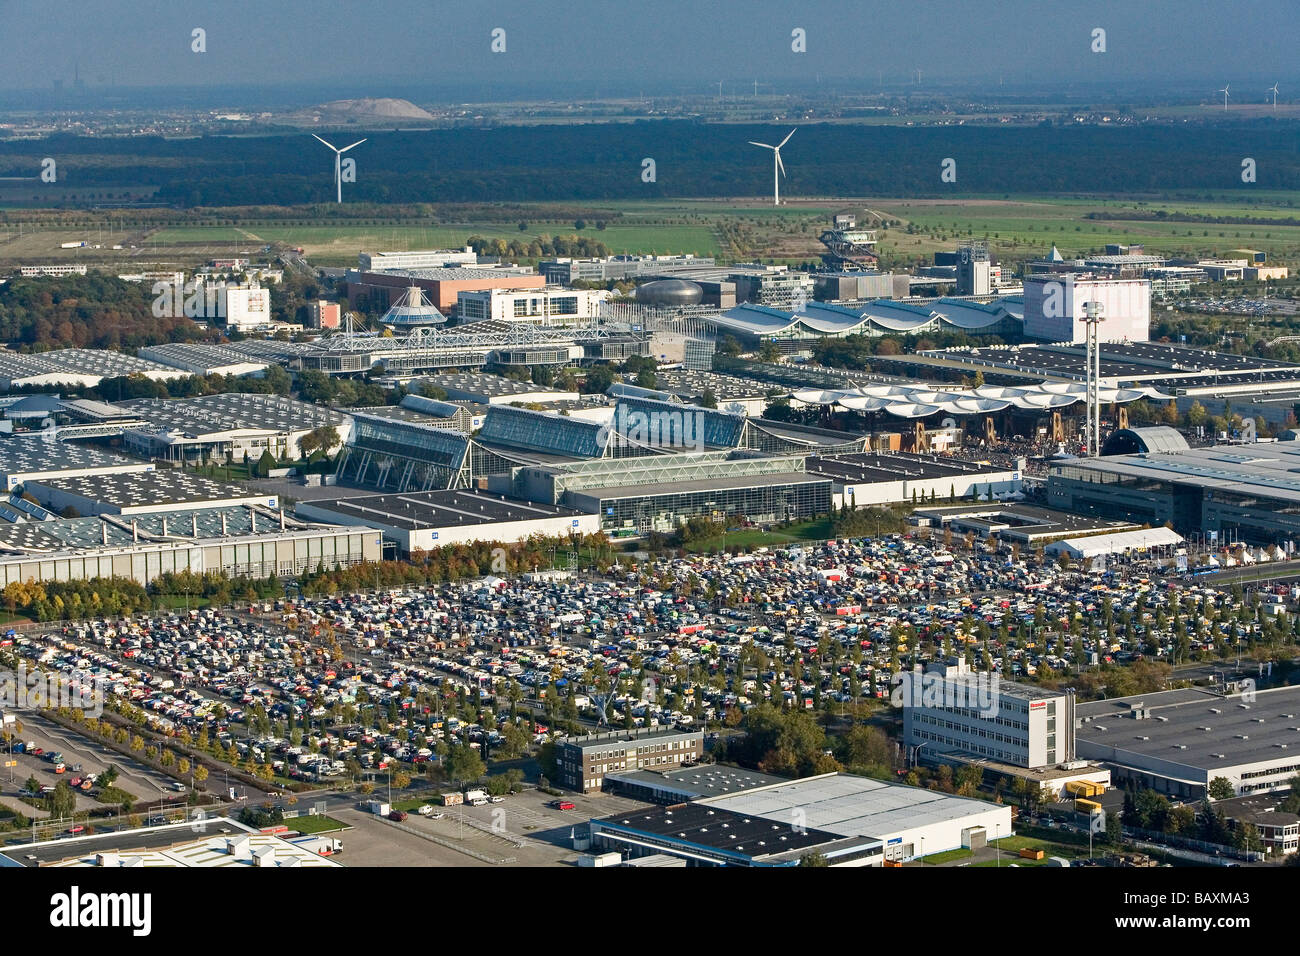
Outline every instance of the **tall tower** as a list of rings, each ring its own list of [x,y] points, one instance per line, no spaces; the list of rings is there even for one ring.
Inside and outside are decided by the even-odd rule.
[[[958,249],[959,257],[956,289],[957,295],[988,295],[992,293],[991,270],[991,262],[986,242],[975,241],[963,245]]]
[[[1087,423],[1086,453],[1088,457],[1097,457],[1100,452],[1100,353],[1098,331],[1099,324],[1105,319],[1101,314],[1101,304],[1095,300],[1084,303],[1086,334],[1086,343],[1087,387],[1086,391]]]

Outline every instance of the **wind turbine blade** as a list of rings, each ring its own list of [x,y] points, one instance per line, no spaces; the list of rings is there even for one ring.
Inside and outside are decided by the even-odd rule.
[[[777,148],[768,144],[751,141],[748,144],[758,146],[765,148],[774,149]]]
[[[331,144],[315,134],[310,134],[319,141],[324,144],[331,149],[337,152],[338,150]]]
[[[778,148],[784,147],[789,140],[794,134],[798,130],[796,128],[790,131],[790,132],[780,144]]]
[[[352,144],[339,151],[340,153],[345,152],[367,141],[365,138]]]
[[[786,175],[786,172],[784,168],[779,149],[776,149],[774,152],[776,159],[777,166],[778,166],[782,175]]]

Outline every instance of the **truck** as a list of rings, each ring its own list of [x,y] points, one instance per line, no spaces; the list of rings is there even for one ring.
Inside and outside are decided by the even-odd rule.
[[[292,840],[295,845],[303,847],[321,856],[331,856],[342,852],[343,846],[342,841],[336,838],[321,836],[310,836]]]
[[[460,805],[464,803],[464,797],[458,792],[448,792],[439,795],[439,802],[445,807]]]
[[[378,800],[368,800],[363,805],[363,809],[377,816],[387,816],[391,809],[390,805],[386,802]]]
[[[481,789],[472,789],[465,791],[464,796],[465,802],[473,806],[481,806],[487,804],[489,800],[487,792]]]

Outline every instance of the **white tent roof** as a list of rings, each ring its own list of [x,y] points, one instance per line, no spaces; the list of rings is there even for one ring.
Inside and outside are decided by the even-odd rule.
[[[1163,527],[1152,528],[1060,540],[1048,545],[1045,552],[1054,555],[1065,551],[1073,557],[1090,558],[1099,555],[1118,554],[1130,551],[1181,544],[1184,539],[1173,530]]]

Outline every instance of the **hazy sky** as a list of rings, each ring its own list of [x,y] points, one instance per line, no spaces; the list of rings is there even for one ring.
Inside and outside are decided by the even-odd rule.
[[[1295,51],[1300,35],[1300,4],[1295,0],[897,0],[518,0],[443,2],[439,0],[219,0],[0,0],[0,90],[49,90],[57,78],[70,85],[75,66],[89,86],[257,86],[273,98],[281,88],[324,84],[362,96],[402,95],[411,90],[530,85],[540,97],[580,81],[606,93],[644,90],[648,95],[769,79],[775,86],[860,80],[863,88],[875,89],[881,70],[895,84],[919,67],[926,82],[978,82],[1003,75],[1009,84],[1169,83],[1212,90],[1228,82],[1254,100],[1264,86],[1296,78]],[[207,53],[191,53],[191,30],[206,29]],[[791,52],[791,30],[807,30],[807,53]],[[491,30],[506,30],[506,53],[490,53]],[[1092,29],[1105,28],[1107,53],[1091,53]]]

